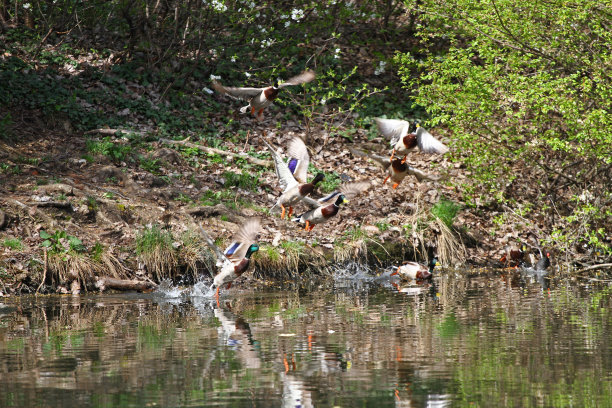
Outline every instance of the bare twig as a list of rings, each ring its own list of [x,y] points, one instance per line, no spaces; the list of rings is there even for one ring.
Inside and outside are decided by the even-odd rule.
[[[252,157],[245,153],[235,153],[215,148],[204,146],[186,141],[185,140],[181,141],[160,138],[159,141],[164,143],[173,144],[178,144],[192,148],[196,148],[211,154],[217,154],[223,156],[232,157],[236,157],[241,158],[253,164],[269,168],[273,167],[273,162],[268,160],[264,160]]]
[[[45,247],[43,248],[44,254],[44,263],[43,276],[41,282],[38,287],[36,291],[36,294],[38,294],[46,279],[47,272],[48,268],[48,257],[47,248]]]
[[[579,270],[574,273],[579,274],[588,271],[598,269],[608,268],[612,268],[612,263],[606,263],[602,264],[599,264],[590,266]]]

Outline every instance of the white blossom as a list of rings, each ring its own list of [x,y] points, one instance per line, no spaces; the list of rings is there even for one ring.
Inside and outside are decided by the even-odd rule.
[[[213,94],[214,92],[210,89],[206,87],[204,87],[203,90],[205,92],[208,94]]]
[[[334,58],[337,59],[340,57],[340,52],[341,52],[340,48],[336,48],[334,54]]]
[[[252,77],[250,76],[252,75],[248,72],[245,72],[245,76],[248,78]]]
[[[211,74],[210,77],[211,80],[220,80],[221,78],[221,76],[219,76]]]
[[[320,102],[322,104],[320,105],[325,105],[326,103],[326,98],[322,98]]]
[[[286,21],[284,24],[285,27],[289,27],[291,23],[290,21]]]
[[[377,76],[385,72],[385,68],[387,64],[386,61],[379,61],[379,64],[377,68],[375,69],[374,74],[374,75],[378,75]]]
[[[291,13],[291,18],[296,21],[298,21],[304,18],[304,11],[301,9],[293,9]]]
[[[23,8],[25,9],[29,9],[31,8],[31,4],[29,3],[25,3],[24,5],[23,3]]]
[[[232,56],[230,60],[231,60],[231,62],[235,63],[236,61],[236,56]]]
[[[216,11],[220,12],[224,12],[227,11],[227,6],[220,0],[213,0],[211,1],[211,5]]]
[[[270,38],[266,39],[264,39],[261,43],[261,48],[266,48],[272,45],[274,41]]]

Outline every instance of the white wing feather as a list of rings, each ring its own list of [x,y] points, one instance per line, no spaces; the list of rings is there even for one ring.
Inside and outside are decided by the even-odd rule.
[[[284,192],[299,184],[294,177],[286,164],[281,157],[268,142],[264,140],[265,145],[266,144],[270,151],[275,164],[276,173],[278,177],[281,188]]]

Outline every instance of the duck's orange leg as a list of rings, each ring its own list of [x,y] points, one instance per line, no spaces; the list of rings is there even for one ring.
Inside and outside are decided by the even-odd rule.
[[[281,219],[284,219],[285,214],[286,210],[284,206],[284,205],[281,204],[282,213],[281,214]]]
[[[398,267],[396,271],[391,274],[390,276],[394,276],[399,274],[400,267]]]
[[[311,224],[309,229],[308,230],[309,232],[312,231],[315,226],[315,224]]]
[[[389,175],[384,179],[383,184],[385,184],[387,182],[390,177],[390,175]]]
[[[217,303],[217,305],[220,309],[219,295],[220,287],[222,286],[218,286],[217,290],[216,291],[216,295],[215,295]]]
[[[394,183],[392,187],[394,189],[396,189],[399,185],[401,183]]]
[[[308,231],[309,231],[309,226],[310,224],[308,220],[306,220],[305,225],[305,229],[303,230]]]
[[[293,212],[293,208],[291,205],[289,208],[288,216],[286,216],[290,219]]]
[[[404,157],[401,162],[401,164],[404,164],[405,163],[407,159],[407,155],[405,156]]]
[[[255,109],[252,105],[251,107],[251,113],[254,117],[255,115]]]
[[[394,157],[395,152],[395,148],[394,150],[393,148],[392,153],[390,157],[390,161],[392,161]]]

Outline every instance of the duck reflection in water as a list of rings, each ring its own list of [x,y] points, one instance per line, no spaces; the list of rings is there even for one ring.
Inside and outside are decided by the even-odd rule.
[[[241,317],[230,311],[229,303],[226,304],[227,309],[217,308],[214,309],[214,315],[220,321],[221,325],[219,329],[220,337],[224,343],[236,351],[238,358],[243,362],[246,369],[262,369],[261,347],[259,342],[253,338],[252,332],[249,324]],[[282,407],[304,407],[302,408],[314,407],[312,400],[311,392],[306,390],[304,382],[295,375],[297,368],[294,358],[290,357],[291,364],[288,362],[286,354],[283,354],[283,368],[278,370],[280,379],[283,384],[282,401]]]

